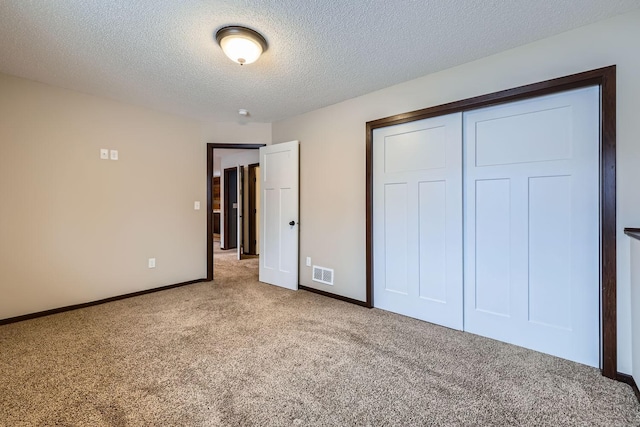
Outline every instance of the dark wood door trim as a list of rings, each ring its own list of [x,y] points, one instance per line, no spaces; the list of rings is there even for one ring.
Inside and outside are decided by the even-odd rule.
[[[601,314],[602,372],[604,376],[615,379],[617,374],[617,348],[616,245],[616,65],[606,67],[489,94],[375,120],[366,123],[366,305],[373,308],[373,133],[374,129],[415,121],[432,117],[531,98],[578,88],[598,85],[601,89],[600,143],[600,190],[601,250],[600,266],[601,274]]]
[[[239,196],[237,201],[238,203],[238,216],[240,219],[237,224],[238,231],[239,237],[237,242],[237,246],[240,252],[240,256],[244,255],[245,250],[244,243],[245,236],[244,229],[244,224],[246,219],[244,214],[245,206],[245,191],[244,185],[245,171],[245,167],[243,166],[238,168],[239,170],[238,182],[239,190],[238,192]]]
[[[256,168],[259,167],[259,163],[248,165],[248,216],[249,225],[248,223],[249,234],[248,238],[249,240],[248,253],[252,255],[257,254],[257,248],[256,243],[257,239],[256,230],[256,208],[257,210],[256,201]]]
[[[207,262],[207,276],[206,280],[210,281],[214,280],[214,275],[213,250],[214,246],[213,235],[213,185],[214,163],[214,150],[219,149],[258,149],[267,144],[236,144],[214,143],[207,143],[207,246],[206,250]]]

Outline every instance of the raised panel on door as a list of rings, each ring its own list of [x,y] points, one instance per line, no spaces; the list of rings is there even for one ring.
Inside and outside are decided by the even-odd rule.
[[[374,130],[373,144],[374,156],[374,306],[383,309],[457,329],[462,329],[462,188],[461,113]]]
[[[498,316],[511,317],[511,293],[510,288],[511,276],[511,246],[512,238],[511,215],[511,186],[509,179],[476,180],[475,191],[475,243],[473,253],[475,264],[474,298],[473,309]]]
[[[389,183],[384,186],[384,236],[383,240],[385,257],[384,258],[384,267],[385,275],[383,283],[385,292],[393,292],[403,295],[409,295],[409,271],[408,267],[409,251],[408,243],[409,237],[409,194],[407,181],[400,183]]]
[[[528,321],[542,325],[571,330],[572,313],[571,284],[572,277],[571,268],[571,177],[567,175],[529,178],[529,237],[528,241],[529,255],[528,284],[529,282]]]
[[[425,299],[440,303],[447,303],[447,272],[446,261],[447,238],[446,225],[447,219],[446,198],[447,194],[446,181],[418,182],[418,199],[419,273],[419,297]]]
[[[592,87],[464,113],[466,211],[465,230],[465,330],[589,365],[599,366],[599,177],[599,88]]]

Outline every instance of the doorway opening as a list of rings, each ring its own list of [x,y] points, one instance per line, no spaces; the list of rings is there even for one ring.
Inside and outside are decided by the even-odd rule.
[[[220,144],[208,143],[207,148],[207,280],[211,282],[214,278],[214,256],[218,256],[227,263],[233,262],[234,258],[238,261],[247,258],[254,258],[258,256],[257,251],[251,254],[250,229],[250,224],[242,219],[251,217],[249,212],[252,206],[256,205],[255,195],[251,201],[248,176],[252,173],[248,171],[250,164],[254,170],[259,164],[253,157],[257,157],[259,148],[267,144]],[[254,206],[254,223],[259,220],[256,217],[259,213]],[[224,156],[228,161],[222,162]],[[245,162],[245,158],[253,159]],[[252,239],[257,242],[258,238]],[[257,233],[257,223],[255,229]]]

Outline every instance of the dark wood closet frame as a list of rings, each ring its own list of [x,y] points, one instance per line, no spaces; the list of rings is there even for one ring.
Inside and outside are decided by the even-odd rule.
[[[600,134],[600,212],[601,230],[600,263],[602,374],[609,378],[623,380],[624,375],[617,372],[616,245],[616,65],[606,67],[502,91],[393,116],[371,121],[366,123],[366,307],[373,307],[373,131],[376,129],[423,119],[536,97],[589,86],[601,86]]]
[[[213,184],[214,162],[214,149],[258,149],[261,147],[266,146],[266,144],[235,144],[213,143],[207,143],[207,276],[206,281],[210,281],[214,280],[213,253],[214,244],[213,239],[213,212],[212,208],[213,204]]]

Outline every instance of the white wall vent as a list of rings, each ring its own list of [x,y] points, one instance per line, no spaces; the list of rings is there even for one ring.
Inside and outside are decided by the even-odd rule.
[[[312,280],[318,282],[323,283],[329,285],[333,285],[334,270],[314,265],[313,268]]]

